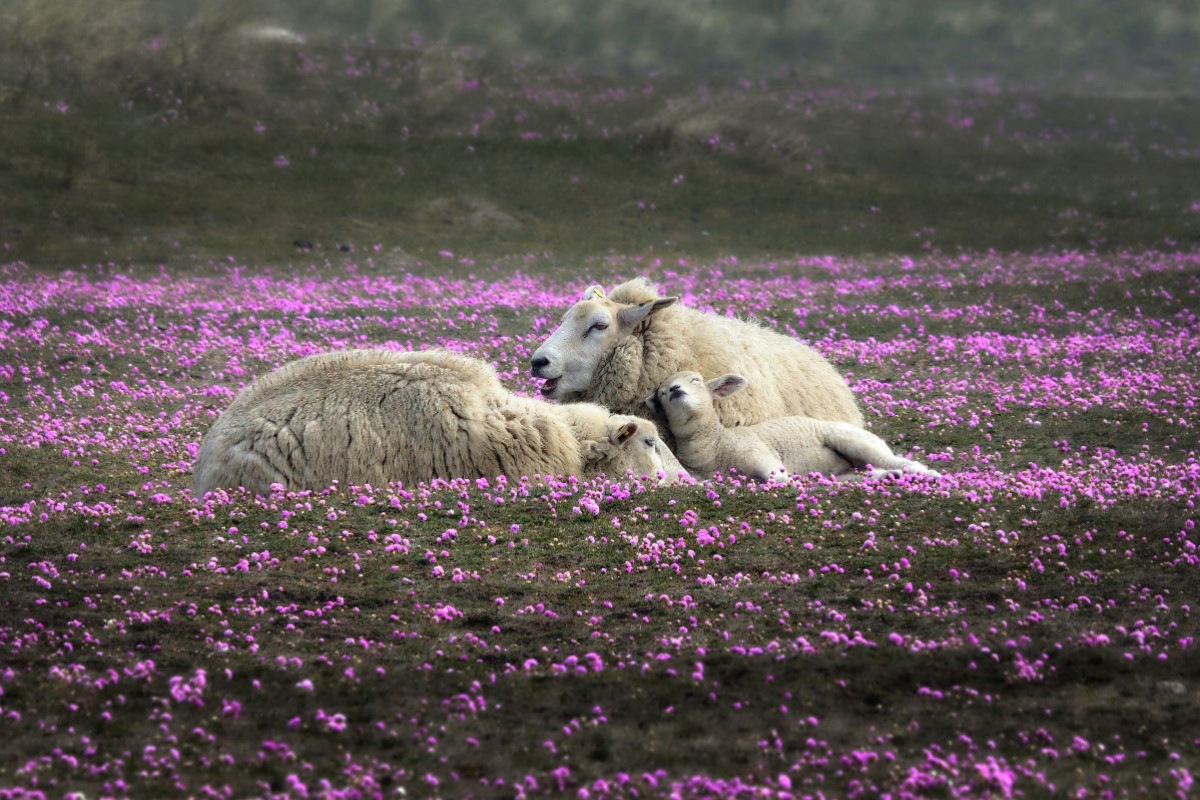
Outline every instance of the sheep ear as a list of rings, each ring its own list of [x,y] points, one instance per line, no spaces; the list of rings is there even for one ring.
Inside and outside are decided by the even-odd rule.
[[[633,422],[626,422],[615,429],[611,434],[611,438],[612,442],[619,445],[623,444],[636,434],[639,426]]]
[[[739,391],[745,387],[747,383],[745,378],[737,374],[729,373],[711,380],[706,384],[712,394],[716,397],[726,397]]]
[[[603,287],[599,285],[592,285],[583,292],[582,300],[586,301],[598,299],[607,299],[607,295]]]
[[[677,302],[678,298],[673,296],[657,298],[635,305],[621,308],[617,315],[618,321],[622,328],[631,329],[647,317]]]
[[[656,412],[661,410],[661,405],[656,393],[652,393],[643,400],[643,404],[652,410]]]

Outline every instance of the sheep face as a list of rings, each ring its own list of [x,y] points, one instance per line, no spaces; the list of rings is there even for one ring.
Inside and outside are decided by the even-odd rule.
[[[660,483],[668,484],[690,476],[659,437],[653,423],[642,418],[614,414],[609,420],[607,438],[585,442],[583,455],[588,472],[602,472],[613,477],[622,476],[629,470],[636,476],[651,476],[660,475]]]
[[[706,383],[700,373],[692,371],[682,371],[671,376],[659,388],[656,393],[646,400],[647,405],[663,411],[673,427],[711,412],[714,399],[730,395],[745,387],[747,382],[742,376],[730,373],[721,376]]]
[[[688,420],[711,408],[712,399],[700,373],[689,371],[683,371],[673,375],[661,384],[658,390],[645,402],[653,408],[661,409],[672,425]]]
[[[598,365],[622,340],[631,335],[640,323],[654,313],[675,303],[676,297],[657,298],[634,305],[619,304],[608,299],[600,286],[593,286],[584,294],[584,298],[567,310],[559,326],[533,354],[531,361],[533,376],[546,379],[540,393],[548,399],[571,400],[584,393],[592,384]]]

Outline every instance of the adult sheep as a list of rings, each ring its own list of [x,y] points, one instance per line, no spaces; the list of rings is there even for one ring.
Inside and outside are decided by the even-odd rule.
[[[320,489],[333,483],[381,485],[398,481],[408,484],[441,479],[505,476],[623,474],[627,468],[649,476],[660,470],[668,480],[685,474],[648,420],[614,414],[596,405],[555,406],[540,400],[515,396],[501,385],[493,368],[481,361],[440,350],[405,352],[365,349],[313,355],[290,363],[252,383],[241,392],[203,438],[194,468],[193,491],[198,496],[219,487],[239,487],[263,495],[276,483],[289,490]]]
[[[728,427],[750,425],[780,417],[796,415],[845,422],[862,428],[864,421],[850,388],[827,360],[805,344],[756,324],[710,314],[677,304],[677,297],[660,297],[657,288],[642,277],[618,285],[607,295],[601,286],[593,286],[565,313],[561,325],[532,353],[532,375],[547,379],[540,391],[544,397],[565,402],[590,401],[622,413],[644,413],[643,400],[676,372],[687,370],[713,375],[735,372],[748,378],[748,388],[718,404],[719,422]]]

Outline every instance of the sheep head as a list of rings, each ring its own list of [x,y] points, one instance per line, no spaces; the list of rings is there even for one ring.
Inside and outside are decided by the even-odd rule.
[[[622,415],[612,415],[609,420],[607,437],[584,442],[583,455],[586,471],[590,473],[603,472],[614,478],[630,471],[636,476],[660,476],[660,483],[670,483],[689,476],[686,471],[659,437],[653,422],[642,418]]]
[[[700,373],[693,371],[682,371],[676,373],[662,383],[654,394],[645,399],[645,404],[656,412],[661,411],[667,418],[673,432],[680,434],[696,425],[703,426],[716,415],[713,407],[714,399],[727,396],[744,388],[747,382],[742,376],[730,373],[706,382]]]
[[[566,311],[559,326],[533,353],[531,363],[534,377],[545,378],[540,394],[549,399],[570,400],[579,397],[591,387],[598,365],[623,339],[633,334],[642,321],[677,302],[678,297],[655,297],[633,304],[615,303],[600,286],[592,286],[585,291],[583,298]]]

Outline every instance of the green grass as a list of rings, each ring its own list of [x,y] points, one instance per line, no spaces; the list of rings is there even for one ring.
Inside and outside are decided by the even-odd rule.
[[[616,240],[632,252],[918,252],[928,238],[940,248],[1028,249],[1046,242],[1065,247],[1098,245],[1153,246],[1172,238],[1184,247],[1196,242],[1183,195],[1152,203],[1121,198],[1126,187],[1103,187],[1097,197],[1073,177],[1111,170],[1119,156],[1111,152],[1055,154],[1028,160],[1004,179],[1013,186],[1034,178],[1038,186],[1025,194],[959,177],[962,168],[988,170],[992,155],[939,140],[915,155],[904,141],[872,150],[872,158],[894,163],[863,170],[853,155],[830,154],[815,173],[797,172],[767,158],[710,155],[693,146],[663,155],[641,153],[629,139],[562,144],[480,140],[469,155],[461,141],[435,139],[400,147],[372,130],[352,131],[333,140],[313,133],[256,140],[250,130],[214,142],[215,124],[147,131],[126,144],[119,130],[90,130],[85,142],[35,146],[22,140],[41,136],[41,120],[12,128],[23,163],[9,168],[15,175],[9,238],[15,256],[37,262],[69,264],[90,259],[170,260],[174,254],[165,241],[174,238],[186,251],[219,256],[229,251],[269,260],[295,258],[294,239],[314,241],[334,258],[337,243],[376,244],[421,254],[448,247],[469,253],[518,254],[548,248],[568,256],[606,253]],[[523,223],[519,230],[479,230],[431,219],[423,211],[437,198],[480,195]],[[1138,170],[1148,186],[1185,185],[1196,178],[1194,162],[1164,162]],[[1068,207],[1079,212],[1083,224],[1064,225],[1055,215]],[[1070,175],[1054,173],[1059,158],[1072,164]],[[288,169],[272,166],[280,153],[293,160]],[[887,120],[870,119],[863,126],[887,125]],[[676,175],[686,175],[681,188],[671,185]]]

